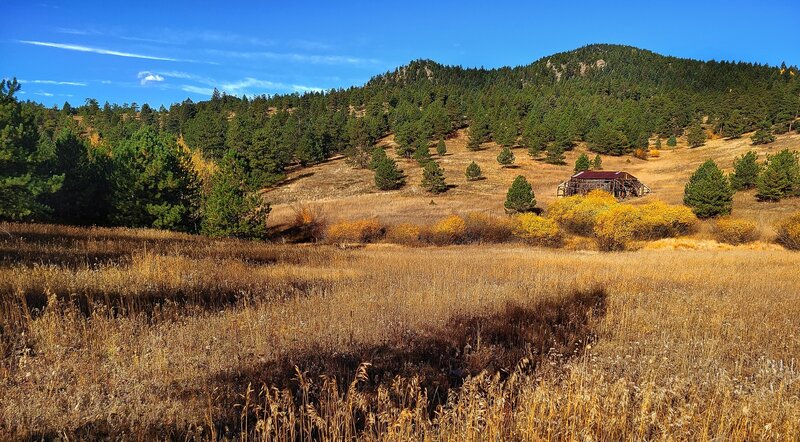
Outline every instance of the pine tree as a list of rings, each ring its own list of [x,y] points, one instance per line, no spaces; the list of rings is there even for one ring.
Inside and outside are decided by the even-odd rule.
[[[587,136],[588,146],[591,151],[604,154],[615,155],[623,155],[631,151],[631,147],[628,137],[621,131],[613,127],[608,123],[603,123],[598,127],[591,131]]]
[[[759,124],[759,127],[756,131],[751,137],[752,144],[755,145],[767,144],[771,143],[775,141],[775,137],[771,130],[768,122],[764,121]]]
[[[415,151],[413,157],[420,165],[424,165],[431,160],[431,157],[428,144],[426,140],[421,139],[417,141]]]
[[[656,149],[660,149],[662,148],[662,144],[660,136],[659,135],[656,139],[655,147]]]
[[[589,170],[591,166],[591,162],[588,156],[583,152],[577,159],[575,164],[574,171],[577,172]]]
[[[599,154],[597,155],[596,155],[592,163],[592,169],[595,170],[602,170],[602,160]]]
[[[759,200],[766,201],[776,201],[786,197],[796,196],[800,195],[800,161],[798,152],[791,151],[784,149],[776,154],[768,157],[763,171],[759,176],[757,180],[757,192],[756,196]]]
[[[684,202],[699,218],[705,218],[731,214],[732,208],[733,192],[728,179],[713,160],[706,160],[691,177],[685,187]]]
[[[515,160],[514,155],[508,147],[503,147],[500,153],[497,157],[497,161],[503,168],[512,166]]]
[[[482,176],[482,172],[479,166],[476,162],[472,161],[467,167],[465,173],[467,180],[472,181],[479,180]]]
[[[368,166],[370,169],[375,170],[382,160],[388,158],[385,149],[380,147],[375,147],[372,151],[370,162]]]
[[[199,201],[199,179],[191,167],[189,154],[178,147],[176,141],[167,135],[159,135],[150,126],[145,126],[134,134],[129,140],[114,147],[113,152],[112,195],[112,222],[117,225],[136,227],[151,227],[170,230],[195,231]]]
[[[423,172],[423,179],[421,184],[424,189],[432,193],[441,193],[447,190],[447,185],[445,181],[443,171],[437,162],[433,161],[430,161],[425,164]]]
[[[528,212],[533,210],[536,205],[535,196],[531,186],[524,176],[520,175],[515,178],[515,179],[508,191],[506,200],[504,204],[505,209],[509,212]]]
[[[391,190],[399,188],[403,183],[403,178],[402,173],[398,168],[396,163],[393,159],[386,157],[384,152],[383,157],[378,160],[374,168],[374,179],[377,188],[381,190]]]
[[[79,137],[74,128],[64,127],[55,140],[55,157],[52,162],[51,171],[64,177],[62,186],[54,193],[40,196],[43,203],[52,209],[52,220],[59,223],[79,225],[101,225],[106,223],[110,208],[109,193],[110,162],[105,149],[91,149],[84,140]]]
[[[706,139],[706,135],[699,122],[696,122],[687,128],[687,141],[690,147],[695,148],[701,146],[705,143]]]
[[[757,179],[761,169],[760,165],[757,162],[757,153],[750,151],[745,154],[736,158],[733,163],[734,171],[730,178],[732,187],[736,190],[745,190],[755,187]]]
[[[677,143],[677,140],[674,134],[670,136],[667,141],[667,146],[672,148],[676,147]]]
[[[546,151],[545,162],[549,164],[560,165],[566,164],[565,161],[564,149],[559,144],[553,143],[548,147]]]
[[[28,219],[46,212],[48,208],[38,201],[39,197],[52,193],[59,189],[63,180],[63,175],[54,175],[44,171],[43,167],[54,155],[52,146],[48,149],[43,145],[45,141],[53,142],[39,134],[33,115],[24,110],[14,95],[21,88],[15,78],[10,80],[3,79],[0,83],[0,219],[19,220]]]
[[[241,160],[235,151],[231,149],[226,154],[221,161],[219,169],[212,178],[212,185],[204,204],[203,217],[201,225],[201,232],[207,235],[216,237],[265,238],[267,231],[267,219],[271,209],[258,192],[248,192],[246,184],[246,175]]]
[[[443,136],[440,136],[440,137],[438,141],[436,150],[439,157],[444,156],[447,152],[445,141]]]
[[[739,110],[734,110],[723,123],[723,127],[722,134],[726,137],[732,139],[741,137],[745,130],[745,122]]]

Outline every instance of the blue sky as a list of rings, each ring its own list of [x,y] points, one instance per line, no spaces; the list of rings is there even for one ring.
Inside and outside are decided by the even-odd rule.
[[[23,85],[23,98],[48,104],[81,103],[88,97],[116,103],[146,102],[156,106],[191,98],[195,101],[208,98],[214,87],[234,95],[289,93],[361,85],[371,77],[418,58],[428,58],[447,64],[493,67],[526,64],[553,53],[572,49],[591,43],[621,43],[682,57],[800,65],[797,0],[752,2],[724,1],[672,2],[655,6],[643,0],[608,4],[573,1],[545,2],[472,1],[380,2],[305,2],[301,1],[155,2],[12,0],[4,4],[5,19],[0,31],[0,77],[17,77]]]

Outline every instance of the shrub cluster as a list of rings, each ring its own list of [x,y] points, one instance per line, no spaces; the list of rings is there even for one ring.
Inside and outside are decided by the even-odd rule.
[[[496,216],[481,212],[471,212],[464,217],[465,225],[464,240],[467,242],[481,242],[498,243],[510,241],[513,237],[512,232],[514,228],[514,223],[513,218]]]
[[[418,245],[421,240],[422,229],[418,225],[410,223],[402,223],[388,228],[386,234],[386,240],[391,243],[407,245]]]
[[[569,232],[582,235],[590,235],[594,230],[596,218],[601,213],[620,203],[610,193],[600,190],[595,190],[585,196],[577,195],[559,199],[552,203],[548,209],[548,217],[554,220]]]
[[[776,240],[778,243],[791,250],[800,250],[800,212],[797,212],[785,220],[778,225],[778,234]]]
[[[427,232],[423,232],[424,239],[433,244],[442,245],[453,244],[463,242],[466,231],[466,223],[464,219],[457,215],[450,215],[436,222]]]
[[[560,247],[563,243],[563,234],[557,222],[551,219],[547,218],[531,213],[518,214],[515,218],[516,222],[513,231],[513,235],[531,244],[550,247]]]
[[[326,237],[329,242],[337,243],[372,242],[381,239],[386,231],[384,227],[377,219],[371,218],[351,221],[344,221],[333,224],[329,226],[326,232]]]
[[[624,250],[631,241],[640,240],[653,240],[668,237],[673,237],[688,233],[693,229],[697,222],[696,217],[688,207],[668,205],[662,202],[654,202],[643,206],[634,206],[626,204],[618,204],[611,207],[597,216],[594,231],[600,250]]]
[[[749,220],[730,218],[722,218],[716,221],[715,232],[717,240],[721,242],[736,245],[755,241],[759,236],[758,228],[755,222]]]

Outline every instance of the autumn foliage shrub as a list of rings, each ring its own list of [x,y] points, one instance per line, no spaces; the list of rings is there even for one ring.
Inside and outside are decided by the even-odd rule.
[[[565,229],[573,233],[583,235],[590,235],[594,230],[597,216],[606,211],[611,207],[619,204],[617,200],[610,193],[600,190],[595,190],[584,196],[577,195],[559,199],[552,203],[548,209],[548,217],[555,221]]]
[[[776,240],[778,243],[791,250],[800,250],[800,212],[797,212],[787,219],[781,222],[778,226],[778,234]]]
[[[531,244],[552,247],[557,247],[563,245],[563,235],[557,222],[551,219],[547,218],[531,213],[525,213],[515,216],[515,225],[513,231],[513,235]]]
[[[381,238],[385,232],[384,226],[375,218],[350,221],[344,221],[333,224],[326,230],[326,237],[329,242],[338,243],[372,242]]]
[[[688,233],[696,226],[697,219],[688,207],[668,205],[662,202],[654,202],[643,206],[634,206],[627,204],[617,204],[597,216],[596,223],[594,230],[600,249],[608,251],[617,250],[624,250],[631,241],[640,240],[654,240],[667,237],[673,237]]]
[[[466,223],[464,219],[457,215],[451,215],[442,219],[436,223],[427,231],[423,233],[427,240],[433,244],[440,245],[454,244],[464,241],[466,230]]]
[[[715,228],[716,237],[718,241],[734,245],[746,243],[754,241],[759,238],[758,229],[756,223],[750,220],[727,218],[722,218],[716,221]]]
[[[418,225],[410,223],[402,223],[402,224],[389,227],[386,234],[386,240],[391,243],[407,245],[416,245],[420,243],[422,230]]]
[[[514,224],[513,220],[507,217],[496,216],[480,212],[473,212],[468,214],[464,217],[465,225],[464,240],[468,242],[482,242],[497,243],[509,241],[513,238],[512,230],[514,229]]]

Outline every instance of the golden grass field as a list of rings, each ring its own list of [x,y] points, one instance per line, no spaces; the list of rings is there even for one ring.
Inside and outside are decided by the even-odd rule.
[[[738,247],[678,250],[674,246],[615,253],[542,249],[518,244],[417,247],[377,244],[345,249],[326,245],[271,245],[134,229],[74,228],[46,225],[0,224],[1,361],[0,368],[0,439],[265,440],[578,440],[800,440],[800,253],[774,248]],[[450,195],[436,198],[438,207],[449,207]],[[411,202],[422,198],[405,189]],[[347,198],[379,198],[384,195],[361,195]],[[644,178],[644,169],[630,169]]]

